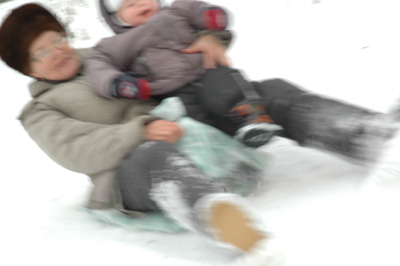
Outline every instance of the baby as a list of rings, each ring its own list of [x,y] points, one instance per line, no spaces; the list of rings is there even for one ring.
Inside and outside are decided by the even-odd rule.
[[[226,29],[227,25],[227,14],[222,8],[200,1],[178,0],[168,7],[160,8],[158,0],[104,0],[103,4],[114,24],[127,30],[121,34],[103,40],[95,47],[94,52],[88,63],[88,68],[95,92],[107,98],[119,97],[133,99],[146,99],[151,96],[161,99],[173,96],[179,96],[186,106],[196,103],[203,108],[192,113],[188,107],[188,115],[200,121],[216,127],[228,134],[238,136],[246,145],[255,147],[265,144],[278,128],[269,118],[262,109],[254,107],[256,101],[249,102],[242,90],[251,90],[251,84],[242,78],[238,81],[239,71],[220,66],[215,70],[206,70],[203,66],[201,54],[189,54],[180,52],[193,43],[197,37],[196,32],[200,30],[219,31]],[[206,113],[201,118],[198,113]],[[246,137],[246,133],[251,133],[250,137]]]

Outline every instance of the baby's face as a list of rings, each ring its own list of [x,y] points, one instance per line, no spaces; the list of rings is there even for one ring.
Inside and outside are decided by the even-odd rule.
[[[118,15],[121,20],[126,23],[134,27],[145,23],[155,14],[161,9],[157,0],[125,0],[121,6],[118,11]]]

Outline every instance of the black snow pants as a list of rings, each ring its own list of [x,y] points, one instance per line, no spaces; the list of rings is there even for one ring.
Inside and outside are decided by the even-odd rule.
[[[238,129],[243,125],[243,120],[233,115],[230,111],[235,105],[244,101],[245,99],[241,86],[235,80],[232,74],[239,74],[238,70],[226,67],[220,66],[216,69],[207,70],[203,76],[199,79],[171,93],[156,97],[159,100],[170,97],[180,97],[186,108],[188,116],[199,121],[219,129],[229,135],[233,136]]]
[[[161,183],[170,181],[174,181],[180,184],[180,191],[190,207],[199,199],[207,194],[214,193],[225,192],[224,188],[213,183],[191,164],[180,152],[175,149],[173,145],[163,141],[148,141],[133,149],[123,160],[117,172],[117,180],[125,208],[138,211],[145,211],[158,210],[160,205],[151,197],[152,189]]]
[[[197,120],[213,126],[230,135],[234,134],[242,125],[242,121],[230,113],[231,108],[237,104],[246,100],[244,92],[248,87],[253,88],[260,98],[259,100],[275,123],[283,127],[283,136],[296,141],[301,145],[319,148],[346,156],[361,162],[374,160],[381,144],[393,135],[396,130],[389,120],[388,122],[385,114],[379,113],[341,101],[327,98],[304,90],[293,84],[282,79],[272,79],[259,82],[248,82],[247,86],[239,83],[232,77],[241,73],[237,70],[221,66],[216,69],[207,70],[203,77],[196,81],[165,97],[174,96],[180,96],[185,105],[189,116]]]

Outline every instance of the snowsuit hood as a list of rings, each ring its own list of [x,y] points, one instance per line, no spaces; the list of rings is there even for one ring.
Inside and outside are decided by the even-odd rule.
[[[108,11],[105,5],[105,0],[98,0],[99,2],[99,7],[103,18],[108,25],[114,32],[114,33],[119,34],[124,32],[132,28],[133,27],[126,26],[122,26],[115,23],[112,18],[113,13]],[[162,6],[162,5],[161,1],[158,1],[160,5],[161,8]]]
[[[113,21],[112,17],[112,13],[107,10],[104,3],[104,0],[99,0],[99,7],[103,18],[110,28],[117,34],[123,33],[128,30],[132,28],[133,27],[122,26],[118,25]]]

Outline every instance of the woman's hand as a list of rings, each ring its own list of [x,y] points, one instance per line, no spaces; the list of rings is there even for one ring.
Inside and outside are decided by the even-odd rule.
[[[214,69],[219,64],[225,66],[229,66],[230,64],[228,59],[225,55],[226,47],[215,37],[211,35],[203,35],[196,40],[192,45],[185,49],[181,50],[182,53],[203,53],[203,64],[206,69]]]
[[[144,127],[145,134],[145,138],[148,140],[155,140],[164,141],[172,143],[176,143],[183,134],[183,131],[179,126],[177,123],[165,120],[155,120]]]

